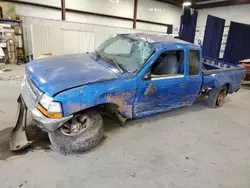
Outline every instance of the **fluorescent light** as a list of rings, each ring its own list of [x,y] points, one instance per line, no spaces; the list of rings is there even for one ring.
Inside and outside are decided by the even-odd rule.
[[[197,2],[194,4],[200,5],[205,4],[209,4],[213,3],[222,2],[229,1],[227,0],[206,0],[208,1]]]
[[[162,12],[163,10],[164,9],[154,8],[149,8],[148,11],[153,12]]]
[[[109,0],[109,3],[116,4],[120,3],[119,2],[119,0]]]
[[[183,5],[184,6],[188,6],[192,5],[192,3],[187,1],[188,2],[184,2]]]

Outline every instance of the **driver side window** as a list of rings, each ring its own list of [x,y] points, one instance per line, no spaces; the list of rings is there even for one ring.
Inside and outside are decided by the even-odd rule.
[[[184,75],[184,51],[182,50],[175,50],[171,51],[167,51],[161,54],[157,60],[154,63],[151,68],[151,77],[164,77],[179,76]]]

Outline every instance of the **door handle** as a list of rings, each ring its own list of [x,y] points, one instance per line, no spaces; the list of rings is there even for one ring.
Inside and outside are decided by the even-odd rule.
[[[181,88],[185,87],[185,83],[180,83],[179,86]]]

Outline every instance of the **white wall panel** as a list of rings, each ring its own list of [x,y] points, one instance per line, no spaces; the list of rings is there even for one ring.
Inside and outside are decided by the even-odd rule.
[[[123,17],[133,18],[134,1],[132,0],[66,0],[66,8],[67,8],[92,12],[105,14],[118,16]]]
[[[118,27],[121,27],[132,28],[133,22],[131,21],[123,20],[119,19],[109,18],[99,16],[87,15],[88,14],[73,13],[67,12],[66,15],[66,20],[68,21],[82,23],[98,24],[103,25]]]
[[[138,9],[137,18],[139,19],[168,24],[173,24],[178,25],[180,24],[181,8],[178,7],[170,4],[159,2],[151,0],[139,0],[138,5]]]
[[[250,18],[249,20],[250,14],[250,4],[247,4],[245,5],[228,6],[222,7],[212,8],[204,9],[200,9],[198,15],[197,25],[200,26],[205,26],[206,24],[207,16],[208,14],[219,17],[225,19],[226,19],[226,25],[229,25],[231,20],[232,21],[243,23],[250,24]]]
[[[58,41],[62,40],[58,34],[60,30],[56,27],[45,26],[45,25],[32,24],[31,31],[31,37],[30,37],[32,45],[32,50],[34,55],[36,56],[41,53],[43,53],[52,52],[56,54],[60,54],[61,52],[60,48],[58,48]]]
[[[17,1],[21,1],[35,3],[43,4],[48,5],[54,6],[61,7],[61,0],[41,0],[43,1],[39,0],[15,0]]]
[[[134,0],[65,0],[67,8],[105,14],[129,18],[133,19]],[[178,25],[180,20],[181,8],[172,5],[151,0],[139,0],[138,7],[138,11],[137,15],[138,19],[145,20],[162,23]],[[132,28],[133,21],[105,17],[79,13],[67,12],[66,10],[66,20],[71,22],[84,23],[103,25],[117,27]],[[61,11],[35,6],[29,5],[25,5],[16,3],[16,9],[17,15],[22,16],[40,18],[57,20],[61,20]],[[138,29],[149,30],[153,31],[166,32],[167,28],[165,26],[161,26],[154,24],[150,24],[137,22]],[[47,0],[43,1],[37,0],[24,0],[28,2],[33,2],[41,4],[44,4],[61,7],[61,0]]]
[[[94,38],[94,33],[89,31],[76,30],[68,29],[67,30],[63,29],[62,32],[62,46],[61,53],[64,54],[83,53],[90,52],[94,51],[94,43],[95,45]]]
[[[137,29],[147,30],[156,31],[160,32],[167,33],[167,26],[163,26],[154,24],[143,23],[141,22],[137,22],[136,25]]]
[[[24,16],[40,18],[50,19],[61,20],[61,12],[60,10],[56,10],[40,7],[28,5],[16,4],[15,3],[16,7],[16,14],[19,16]]]
[[[77,23],[61,21],[41,19],[36,18],[24,17],[20,17],[23,21],[25,41],[26,47],[28,52],[33,53],[35,58],[40,53],[46,53],[50,52],[54,53],[58,55],[69,53],[73,53],[81,52],[92,51],[100,45],[104,41],[109,37],[117,33],[148,33],[163,34],[166,32],[153,31],[141,30],[137,30],[126,28],[106,26],[90,24]],[[71,47],[66,48],[67,42]],[[65,32],[66,29],[69,32]]]

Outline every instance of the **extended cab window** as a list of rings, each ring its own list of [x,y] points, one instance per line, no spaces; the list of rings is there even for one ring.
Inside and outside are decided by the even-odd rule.
[[[197,75],[199,74],[200,62],[200,52],[197,50],[190,50],[189,53],[189,75]]]
[[[155,77],[160,76],[160,77],[167,76],[165,77],[171,76],[175,76],[184,75],[184,51],[182,50],[178,50],[174,51],[169,51],[162,53],[156,61],[151,68],[151,77]]]

